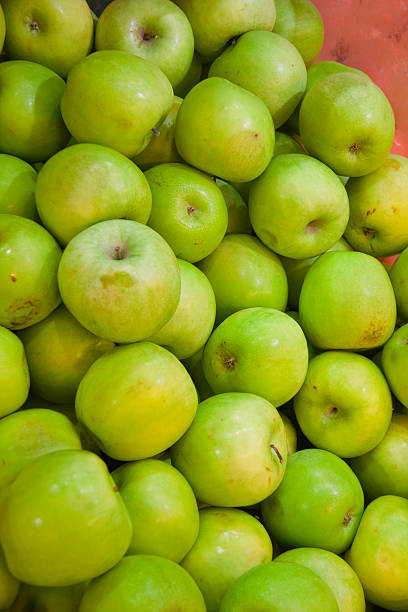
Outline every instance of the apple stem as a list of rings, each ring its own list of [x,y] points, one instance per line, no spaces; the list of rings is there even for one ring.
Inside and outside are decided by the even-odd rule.
[[[274,444],[271,444],[270,446],[275,452],[278,458],[280,463],[282,464],[283,462],[283,458],[278,449]]]
[[[237,43],[239,36],[237,35],[233,37],[227,42],[227,45],[233,46]]]
[[[159,136],[160,135],[160,131],[155,127],[154,128],[153,126],[152,131],[155,136]]]

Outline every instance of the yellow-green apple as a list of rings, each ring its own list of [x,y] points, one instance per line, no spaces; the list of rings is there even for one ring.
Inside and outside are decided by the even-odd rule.
[[[18,593],[20,588],[20,583],[10,572],[7,566],[2,549],[0,547],[0,609],[5,610],[10,609],[16,599]]]
[[[290,455],[282,482],[276,491],[262,503],[262,514],[265,525],[271,535],[288,548],[300,547],[304,546],[321,548],[337,553],[342,553],[349,547],[354,537],[364,509],[364,495],[359,481],[349,466],[339,457],[325,450],[315,449],[305,449]]]
[[[180,98],[184,98],[187,93],[201,80],[203,65],[201,59],[197,53],[194,53],[191,63],[187,72],[183,78],[174,89],[174,94]]]
[[[33,167],[26,162],[14,156],[4,154],[0,154],[0,213],[12,214],[34,219],[36,215],[35,190],[37,174]]]
[[[408,159],[398,155],[391,155],[377,170],[366,176],[350,179],[346,187],[349,198],[350,208],[350,218],[344,236],[354,249],[379,257],[384,257],[398,253],[408,246],[408,204],[406,198],[406,194],[408,190]]]
[[[153,555],[140,555],[125,556],[114,568],[105,574],[91,581],[86,590],[79,608],[79,612],[107,612],[116,611],[143,612],[147,611],[162,612],[173,610],[179,612],[207,612],[201,591],[189,574],[181,567],[169,559]]]
[[[223,78],[211,77],[200,82],[187,94],[179,110],[176,122],[175,139],[177,148],[182,158],[189,164],[218,177],[228,181],[248,182],[254,179],[264,171],[272,157],[274,144],[274,128],[271,116],[265,103],[254,94]]]
[[[288,457],[292,454],[296,452],[297,448],[297,433],[295,428],[292,422],[289,417],[285,414],[281,412],[281,418],[285,428],[286,437],[287,441],[287,455]]]
[[[2,0],[6,24],[6,33],[5,48],[8,59],[17,60],[28,60],[46,66],[64,78],[75,64],[86,56],[92,49],[94,31],[92,13],[85,0]]]
[[[235,582],[225,596],[220,607],[220,612],[261,612],[265,611],[282,612],[293,610],[300,612],[339,612],[336,600],[331,590],[327,585],[318,575],[308,568],[296,563],[282,562],[272,562],[258,566],[248,571]]]
[[[107,571],[117,563],[125,553],[130,543],[132,527],[126,508],[104,462],[94,454],[81,450],[59,450],[38,457],[25,466],[11,485],[2,510],[2,520],[0,526],[0,536],[7,564],[12,574],[22,581],[33,585],[44,586],[69,586],[92,578]]]
[[[405,377],[405,373],[408,365],[408,324],[405,324],[395,331],[391,337],[384,346],[380,358],[381,366],[393,393],[404,406],[408,409],[408,382]]]
[[[199,529],[199,516],[197,504],[193,491],[184,477],[173,467],[164,461],[156,459],[146,459],[125,464],[113,471],[112,476],[119,488],[120,493],[129,513],[133,528],[133,533],[127,554],[141,554],[156,555],[170,559],[178,564],[192,547],[197,538]]]
[[[24,347],[20,339],[11,331],[4,327],[0,326],[0,387],[1,391],[0,400],[0,418],[17,410],[23,405],[27,398],[30,385],[30,375],[27,363]]]
[[[287,154],[274,157],[261,177],[251,185],[249,197],[249,212],[251,223],[256,234],[265,245],[280,255],[297,259],[303,259],[319,255],[334,245],[341,237],[347,225],[349,214],[349,206],[346,190],[333,171],[324,164],[308,155],[294,154]]]
[[[272,30],[275,23],[276,13],[274,0],[259,0],[255,2],[247,2],[247,0],[208,0],[204,3],[200,0],[175,0],[176,4],[185,12],[192,26],[196,50],[207,62],[219,55],[231,39],[251,30]]]
[[[299,51],[306,65],[310,65],[319,54],[323,44],[324,34],[324,26],[320,13],[314,4],[309,0],[275,0],[276,10],[277,14],[274,28],[274,32],[288,39]]]
[[[184,435],[171,449],[172,464],[186,477],[200,502],[211,505],[230,507],[256,504],[270,495],[278,486],[282,479],[285,470],[287,453],[287,445],[284,427],[278,411],[266,400],[250,393],[225,393],[208,398],[199,404],[196,416],[191,426]]]
[[[237,579],[248,570],[261,564],[267,563],[272,560],[272,544],[267,532],[257,519],[242,510],[230,508],[205,508],[200,511],[199,535],[195,543],[181,564],[193,577],[203,594],[208,612],[218,612],[222,600],[226,592]]]
[[[7,214],[0,214],[0,324],[11,329],[22,329],[43,320],[58,306],[61,300],[58,292],[57,277],[57,271],[61,256],[61,250],[54,238],[40,225],[30,219],[19,216]]]
[[[180,296],[180,275],[176,257],[164,239],[152,229],[135,221],[125,220],[110,220],[95,224],[81,232],[72,239],[63,253],[58,272],[58,283],[64,304],[77,320],[88,330],[98,336],[116,342],[129,343],[145,339],[160,329],[174,315]]]
[[[305,65],[301,56],[295,46],[285,38],[276,33],[258,30],[245,33],[233,44],[227,47],[223,53],[212,63],[209,72],[209,77],[222,77],[252,92],[265,102],[271,114],[275,128],[280,127],[289,118],[304,94],[307,78]]]
[[[114,343],[96,336],[81,326],[75,318],[62,305],[42,321],[23,330],[18,334],[24,345],[30,373],[31,389],[36,395],[52,403],[73,403],[77,389],[81,380],[92,363],[104,353],[114,348]]]
[[[184,12],[169,0],[115,0],[106,6],[97,23],[95,37],[95,45],[97,50],[116,49],[131,53],[150,61],[158,66],[167,77],[172,85],[176,86],[185,76],[192,61],[194,49],[194,39],[191,26]]]
[[[353,569],[339,556],[329,551],[317,548],[297,548],[284,552],[275,559],[276,562],[284,562],[297,563],[311,570],[316,574],[330,587],[337,601],[339,612],[365,612],[365,601],[363,588],[358,577]]]
[[[408,322],[408,248],[407,246],[396,260],[391,267],[389,273],[396,300],[398,315],[403,322]]]
[[[122,461],[130,461],[151,457],[167,449],[179,439],[189,427],[195,415],[197,406],[197,394],[193,383],[187,371],[172,353],[161,347],[148,341],[115,348],[95,361],[89,369],[80,383],[76,397],[76,412],[78,419],[96,440],[101,449],[109,456]]]
[[[369,79],[364,75],[346,72],[330,75],[318,81],[309,91],[304,98],[300,109],[299,122],[301,140],[309,152],[332,168],[338,174],[351,177],[366,175],[376,170],[386,159],[390,152],[394,137],[395,123],[392,108],[384,93]]]
[[[227,206],[228,214],[228,224],[226,234],[234,233],[235,234],[251,234],[252,232],[247,205],[238,190],[232,185],[221,179],[216,179],[216,183],[222,193]]]
[[[300,390],[306,375],[308,359],[308,352],[306,340],[301,328],[296,321],[284,313],[272,308],[256,307],[239,311],[231,315],[216,328],[207,342],[203,355],[203,368],[206,379],[215,393],[222,393],[228,391],[236,391],[254,393],[268,400],[277,408],[291,399]]]
[[[79,232],[98,222],[113,219],[130,219],[144,224],[148,220],[151,209],[151,195],[149,186],[141,170],[125,156],[110,148],[94,144],[76,144],[59,152],[45,163],[39,173],[36,186],[35,195],[38,212],[43,224],[64,247]]]
[[[308,272],[302,286],[299,302],[299,311],[303,329],[307,337],[314,346],[321,349],[333,349],[356,350],[381,347],[393,333],[396,319],[396,307],[394,294],[390,279],[385,268],[377,259],[364,253],[349,251],[337,251],[323,254],[312,266]]]
[[[294,399],[294,407],[297,420],[304,434],[314,446],[330,451],[343,458],[357,457],[375,448],[385,436],[391,421],[393,407],[391,393],[385,378],[380,369],[367,357],[346,351],[328,351],[319,354],[310,361],[305,381],[301,389]]]
[[[305,154],[305,151],[298,141],[293,138],[289,135],[283,132],[275,131],[275,145],[274,150],[273,157],[284,154]]]
[[[179,303],[173,316],[159,331],[149,338],[150,341],[165,347],[169,350],[179,359],[185,359],[191,357],[204,346],[213,329],[216,311],[216,303],[213,289],[207,277],[197,268],[193,264],[179,259],[178,262],[181,281],[181,291]]]
[[[198,264],[209,280],[214,290],[217,308],[217,324],[236,311],[247,308],[260,306],[284,311],[287,303],[287,280],[285,271],[281,262],[277,255],[265,247],[256,237],[245,234],[231,234],[226,236],[217,248],[207,257]]]
[[[200,402],[206,399],[214,394],[207,381],[204,375],[202,364],[202,356],[204,348],[203,346],[202,348],[189,358],[183,360],[183,363],[190,374],[191,377],[194,382],[198,395]]]
[[[30,163],[44,161],[66,145],[69,139],[69,135],[61,115],[60,104],[65,84],[62,78],[50,69],[37,63],[21,60],[4,62],[0,64],[0,78],[2,85],[0,93],[0,151],[23,159]]]
[[[79,605],[87,583],[83,582],[78,584],[64,587],[44,587],[22,584],[19,590],[17,599],[9,612],[25,612],[29,610],[33,612],[78,612]]]
[[[350,465],[360,481],[367,499],[371,500],[383,495],[395,495],[408,498],[408,415],[404,414],[394,413],[388,430],[382,441],[371,451],[350,461]]]
[[[0,6],[0,48],[2,51],[5,39],[5,33],[6,27],[4,13],[2,6]]]
[[[403,612],[408,609],[408,591],[407,570],[408,548],[408,500],[398,496],[388,495],[377,498],[368,505],[364,513],[354,540],[350,549],[346,555],[346,559],[350,564],[357,574],[363,586],[367,600],[372,603],[384,607],[388,610]]]
[[[148,170],[145,174],[152,193],[152,210],[147,224],[160,234],[172,248],[177,257],[193,263],[202,259],[212,252],[218,245],[224,236],[228,225],[228,213],[225,201],[221,191],[211,177],[196,169],[180,163],[169,163],[156,166]]]
[[[152,62],[123,51],[113,50],[93,52],[73,67],[68,76],[67,83],[61,101],[62,116],[70,132],[78,143],[93,143],[111,147],[129,157],[134,157],[147,146],[153,134],[152,129],[156,129],[171,109],[174,97],[171,85],[164,73]],[[104,86],[101,90],[101,82]]]

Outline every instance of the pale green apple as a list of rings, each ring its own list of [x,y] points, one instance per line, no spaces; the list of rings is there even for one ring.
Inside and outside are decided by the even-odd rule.
[[[389,275],[395,295],[398,313],[399,318],[404,322],[408,322],[408,248],[407,246],[393,264],[389,272]]]
[[[5,49],[8,58],[16,60],[28,60],[46,66],[64,78],[75,64],[91,52],[93,41],[93,23],[92,14],[85,0],[2,0],[6,24],[6,32]]]
[[[152,129],[156,129],[171,109],[174,97],[171,85],[167,78],[155,64],[127,52],[114,50],[94,52],[74,66],[69,74],[61,102],[61,112],[68,129],[78,143],[93,143],[111,147],[129,157],[134,157],[147,146],[153,134]]]
[[[299,142],[292,137],[287,134],[283,132],[275,131],[275,145],[274,150],[273,157],[284,154],[305,154],[305,151]]]
[[[167,163],[153,167],[145,173],[152,195],[152,210],[147,224],[162,236],[172,248],[177,257],[193,263],[202,259],[208,255],[219,245],[225,234],[228,223],[228,213],[226,204],[221,191],[211,177],[196,169],[183,164],[175,163]]]
[[[367,357],[346,351],[328,351],[319,354],[310,361],[305,381],[301,389],[294,399],[294,407],[297,420],[304,434],[314,446],[330,451],[343,458],[357,457],[374,449],[384,437],[390,425],[393,407],[391,393],[385,378],[380,369]]]
[[[316,548],[297,548],[285,552],[274,560],[278,562],[288,562],[297,563],[312,570],[317,575],[330,587],[337,601],[339,612],[365,612],[365,600],[362,586],[358,577],[352,568],[339,556],[329,551]]]
[[[2,520],[0,526],[0,536],[7,564],[12,574],[22,581],[37,586],[69,586],[89,579],[105,572],[115,565],[125,553],[130,543],[132,527],[126,508],[104,462],[94,454],[81,450],[60,450],[38,457],[25,466],[11,485],[2,510]]]
[[[98,336],[116,342],[129,343],[145,339],[160,329],[174,315],[180,296],[180,274],[176,258],[168,245],[161,236],[148,227],[135,221],[125,220],[111,220],[98,223],[84,230],[72,239],[63,254],[58,272],[59,287],[64,304],[77,320],[88,330]]]
[[[287,280],[285,271],[281,262],[277,255],[265,247],[256,237],[245,234],[231,234],[226,236],[218,247],[206,258],[198,264],[200,268],[206,275],[214,289],[217,308],[217,324],[233,313],[243,309],[260,306],[284,311],[287,303]]]
[[[292,422],[288,416],[282,413],[281,414],[281,418],[285,428],[286,437],[287,441],[287,453],[288,457],[297,451],[297,433],[295,428]]]
[[[324,34],[324,26],[320,13],[314,4],[309,0],[275,0],[276,10],[277,14],[274,28],[274,32],[288,39],[299,51],[306,65],[310,65],[313,61],[318,56],[323,44]]]
[[[408,587],[407,574],[408,552],[408,499],[396,496],[388,495],[377,498],[369,504],[364,513],[351,548],[345,557],[357,574],[363,586],[367,600],[372,603],[384,607],[388,610],[404,612],[408,609]]]
[[[390,152],[394,137],[395,125],[393,111],[389,102],[384,93],[367,76],[348,72],[343,72],[330,75],[318,81],[305,96],[300,109],[299,122],[301,139],[309,153],[318,158],[329,166],[338,174],[351,177],[356,177],[368,174],[376,170],[386,159]]]
[[[252,92],[265,102],[271,114],[275,128],[280,127],[289,118],[304,94],[307,78],[305,65],[301,56],[295,46],[277,33],[257,30],[244,33],[236,42],[228,47],[212,64],[209,71],[209,77],[222,77]]]
[[[205,508],[200,511],[200,521],[198,538],[188,554],[183,560],[181,564],[193,577],[203,594],[207,608],[207,612],[218,612],[222,599],[227,591],[240,576],[250,569],[259,565],[270,562],[272,558],[272,544],[267,532],[257,519],[242,510],[229,508]]]
[[[22,584],[19,591],[18,596],[10,612],[38,612],[78,612],[79,605],[87,583],[81,583],[75,585],[63,587],[44,587]]]
[[[408,159],[398,155],[391,155],[377,170],[366,176],[350,179],[346,187],[350,204],[350,218],[344,236],[354,249],[379,257],[383,257],[399,253],[408,246],[408,207],[406,196],[408,189]]]
[[[324,253],[312,266],[307,274],[302,287],[299,303],[299,311],[303,328],[306,336],[315,347],[322,349],[333,349],[356,350],[381,347],[393,333],[396,319],[395,297],[389,277],[383,265],[375,258],[363,253],[348,251]]]
[[[280,255],[296,259],[304,259],[318,255],[332,247],[341,237],[347,225],[349,214],[349,207],[347,193],[341,182],[332,170],[319,161],[307,155],[287,154],[274,157],[261,177],[251,185],[249,199],[249,212],[251,223],[256,234],[265,245]]]
[[[169,350],[179,359],[185,359],[192,356],[203,347],[211,333],[214,325],[216,310],[216,303],[213,289],[207,277],[194,265],[182,260],[178,260],[181,282],[181,291],[179,303],[173,316],[159,331],[149,338],[150,341],[165,347]]]
[[[228,224],[226,234],[234,233],[235,234],[251,234],[252,232],[247,205],[238,190],[232,185],[221,179],[216,179],[216,183],[222,193],[227,206],[228,214]]]
[[[371,500],[382,495],[395,495],[408,498],[408,415],[394,413],[388,430],[382,441],[371,451],[350,461],[350,465],[360,481],[367,499]]]
[[[286,314],[271,308],[257,307],[239,311],[229,316],[212,333],[204,350],[203,359],[203,368],[205,376],[214,392],[221,393],[228,391],[237,391],[257,394],[271,402],[277,408],[291,399],[300,390],[306,375],[308,359],[308,352],[306,339],[299,324]]]
[[[22,329],[45,319],[59,304],[61,300],[58,292],[57,277],[57,271],[61,256],[61,250],[54,238],[40,225],[30,219],[19,216],[0,213],[0,324],[11,329]]]
[[[211,505],[230,507],[256,504],[267,497],[279,486],[285,470],[287,453],[287,445],[284,426],[277,410],[265,399],[249,393],[226,393],[211,397],[200,403],[194,421],[186,433],[171,449],[172,464],[187,478],[200,502]]]
[[[234,583],[222,601],[220,612],[286,612],[291,611],[306,612],[339,612],[335,597],[325,582],[311,570],[299,564],[290,562],[271,562],[249,570]]]
[[[98,222],[113,219],[129,219],[143,223],[147,222],[151,209],[151,195],[149,186],[141,170],[127,158],[113,149],[94,144],[75,144],[58,153],[46,162],[39,172],[35,193],[36,202],[39,215],[43,224],[64,247],[79,232]]]
[[[227,181],[247,182],[253,180],[265,170],[273,154],[274,140],[274,128],[271,116],[264,102],[254,94],[222,78],[212,77],[199,82],[186,96],[180,108],[176,122],[175,139],[177,148],[182,158],[189,164]]]
[[[111,570],[102,576],[91,581],[85,592],[78,612],[110,612],[114,611],[129,612],[169,612],[173,610],[179,612],[207,612],[201,592],[192,578],[185,570],[171,560],[157,556],[140,554],[125,557]]]
[[[0,78],[2,85],[0,93],[0,151],[23,159],[29,162],[35,162],[44,161],[66,145],[69,139],[69,135],[61,115],[60,104],[65,85],[63,79],[50,69],[37,63],[20,60],[4,62],[0,64]]]
[[[395,331],[391,337],[384,346],[380,358],[381,366],[393,393],[404,406],[408,409],[408,382],[406,378],[406,373],[408,365],[408,324],[405,324]]]
[[[95,45],[97,50],[110,49],[117,49],[131,53],[150,61],[158,66],[167,77],[172,85],[176,86],[185,76],[189,68],[193,57],[194,47],[194,39],[191,26],[183,11],[169,0],[116,0],[107,5],[97,22],[95,38]]]
[[[191,377],[194,382],[198,395],[200,402],[214,395],[214,393],[208,383],[204,375],[202,364],[202,356],[204,348],[203,346],[202,348],[189,358],[182,361],[188,371]]]
[[[30,375],[27,363],[24,347],[21,341],[13,332],[6,328],[0,326],[0,387],[1,391],[0,400],[0,419],[5,416],[17,410],[23,405],[27,398],[30,385]]]
[[[326,450],[314,449],[305,449],[290,455],[281,485],[261,506],[264,523],[270,534],[288,548],[301,547],[317,547],[337,553],[342,553],[349,547],[356,533],[364,508],[364,495],[359,481],[349,466],[340,458]]]
[[[203,65],[201,60],[198,54],[194,53],[191,63],[187,72],[183,79],[174,88],[174,94],[180,98],[184,98],[185,96],[201,79],[203,69]]]
[[[35,190],[37,174],[33,167],[26,162],[14,156],[4,154],[0,154],[0,213],[12,214],[34,219],[36,215]]]
[[[0,548],[0,610],[6,610],[10,609],[17,596],[20,586],[19,582],[10,572],[7,566],[2,549]]]
[[[183,435],[193,421],[197,406],[197,394],[193,383],[187,371],[174,355],[162,347],[149,342],[142,342],[116,348],[95,361],[81,381],[76,397],[76,411],[78,419],[96,440],[101,449],[109,456],[122,461],[130,461],[151,457],[167,449]]]
[[[174,136],[176,118],[183,99],[175,96],[173,105],[163,121],[160,125],[159,129],[154,131],[152,138],[147,146],[143,151],[133,158],[134,163],[138,165],[142,170],[146,170],[158,164],[173,162],[181,162],[182,160],[176,148]]]

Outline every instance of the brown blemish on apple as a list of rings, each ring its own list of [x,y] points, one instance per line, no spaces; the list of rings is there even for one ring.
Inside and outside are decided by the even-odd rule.
[[[119,489],[117,485],[116,484],[113,488],[113,490],[115,493],[119,491]]]
[[[365,237],[372,238],[376,235],[376,230],[372,228],[364,227],[362,227],[362,233],[363,233]]]
[[[270,447],[276,454],[278,458],[280,463],[282,464],[283,462],[283,458],[280,452],[277,447],[273,444],[271,444]]]
[[[313,389],[316,390],[317,390],[317,386],[313,385]]]
[[[347,527],[349,524],[352,518],[351,513],[349,512],[347,512],[343,520],[343,525]]]
[[[17,281],[17,277],[15,273],[11,273],[10,276],[12,282],[16,282]]]
[[[372,208],[372,209],[367,211],[366,214],[366,216],[370,216],[376,212],[376,208]]]
[[[11,327],[25,327],[29,325],[33,319],[39,314],[41,303],[38,299],[27,300],[17,299],[5,310],[12,315],[10,322]]]
[[[371,321],[368,328],[365,332],[363,336],[363,343],[365,344],[368,342],[371,346],[376,344],[383,336],[384,332],[384,323],[376,321]]]
[[[394,214],[396,214],[400,211],[394,206],[392,206],[391,209]]]

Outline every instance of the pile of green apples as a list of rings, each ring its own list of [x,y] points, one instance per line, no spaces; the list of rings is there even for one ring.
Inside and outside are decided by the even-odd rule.
[[[408,159],[391,153],[395,124],[390,102],[372,80],[359,70],[335,62],[315,61],[323,44],[323,23],[311,0],[113,0],[97,19],[85,0],[0,0],[0,266],[0,611],[19,612],[320,612],[408,611]],[[380,259],[401,254],[392,267]]]

